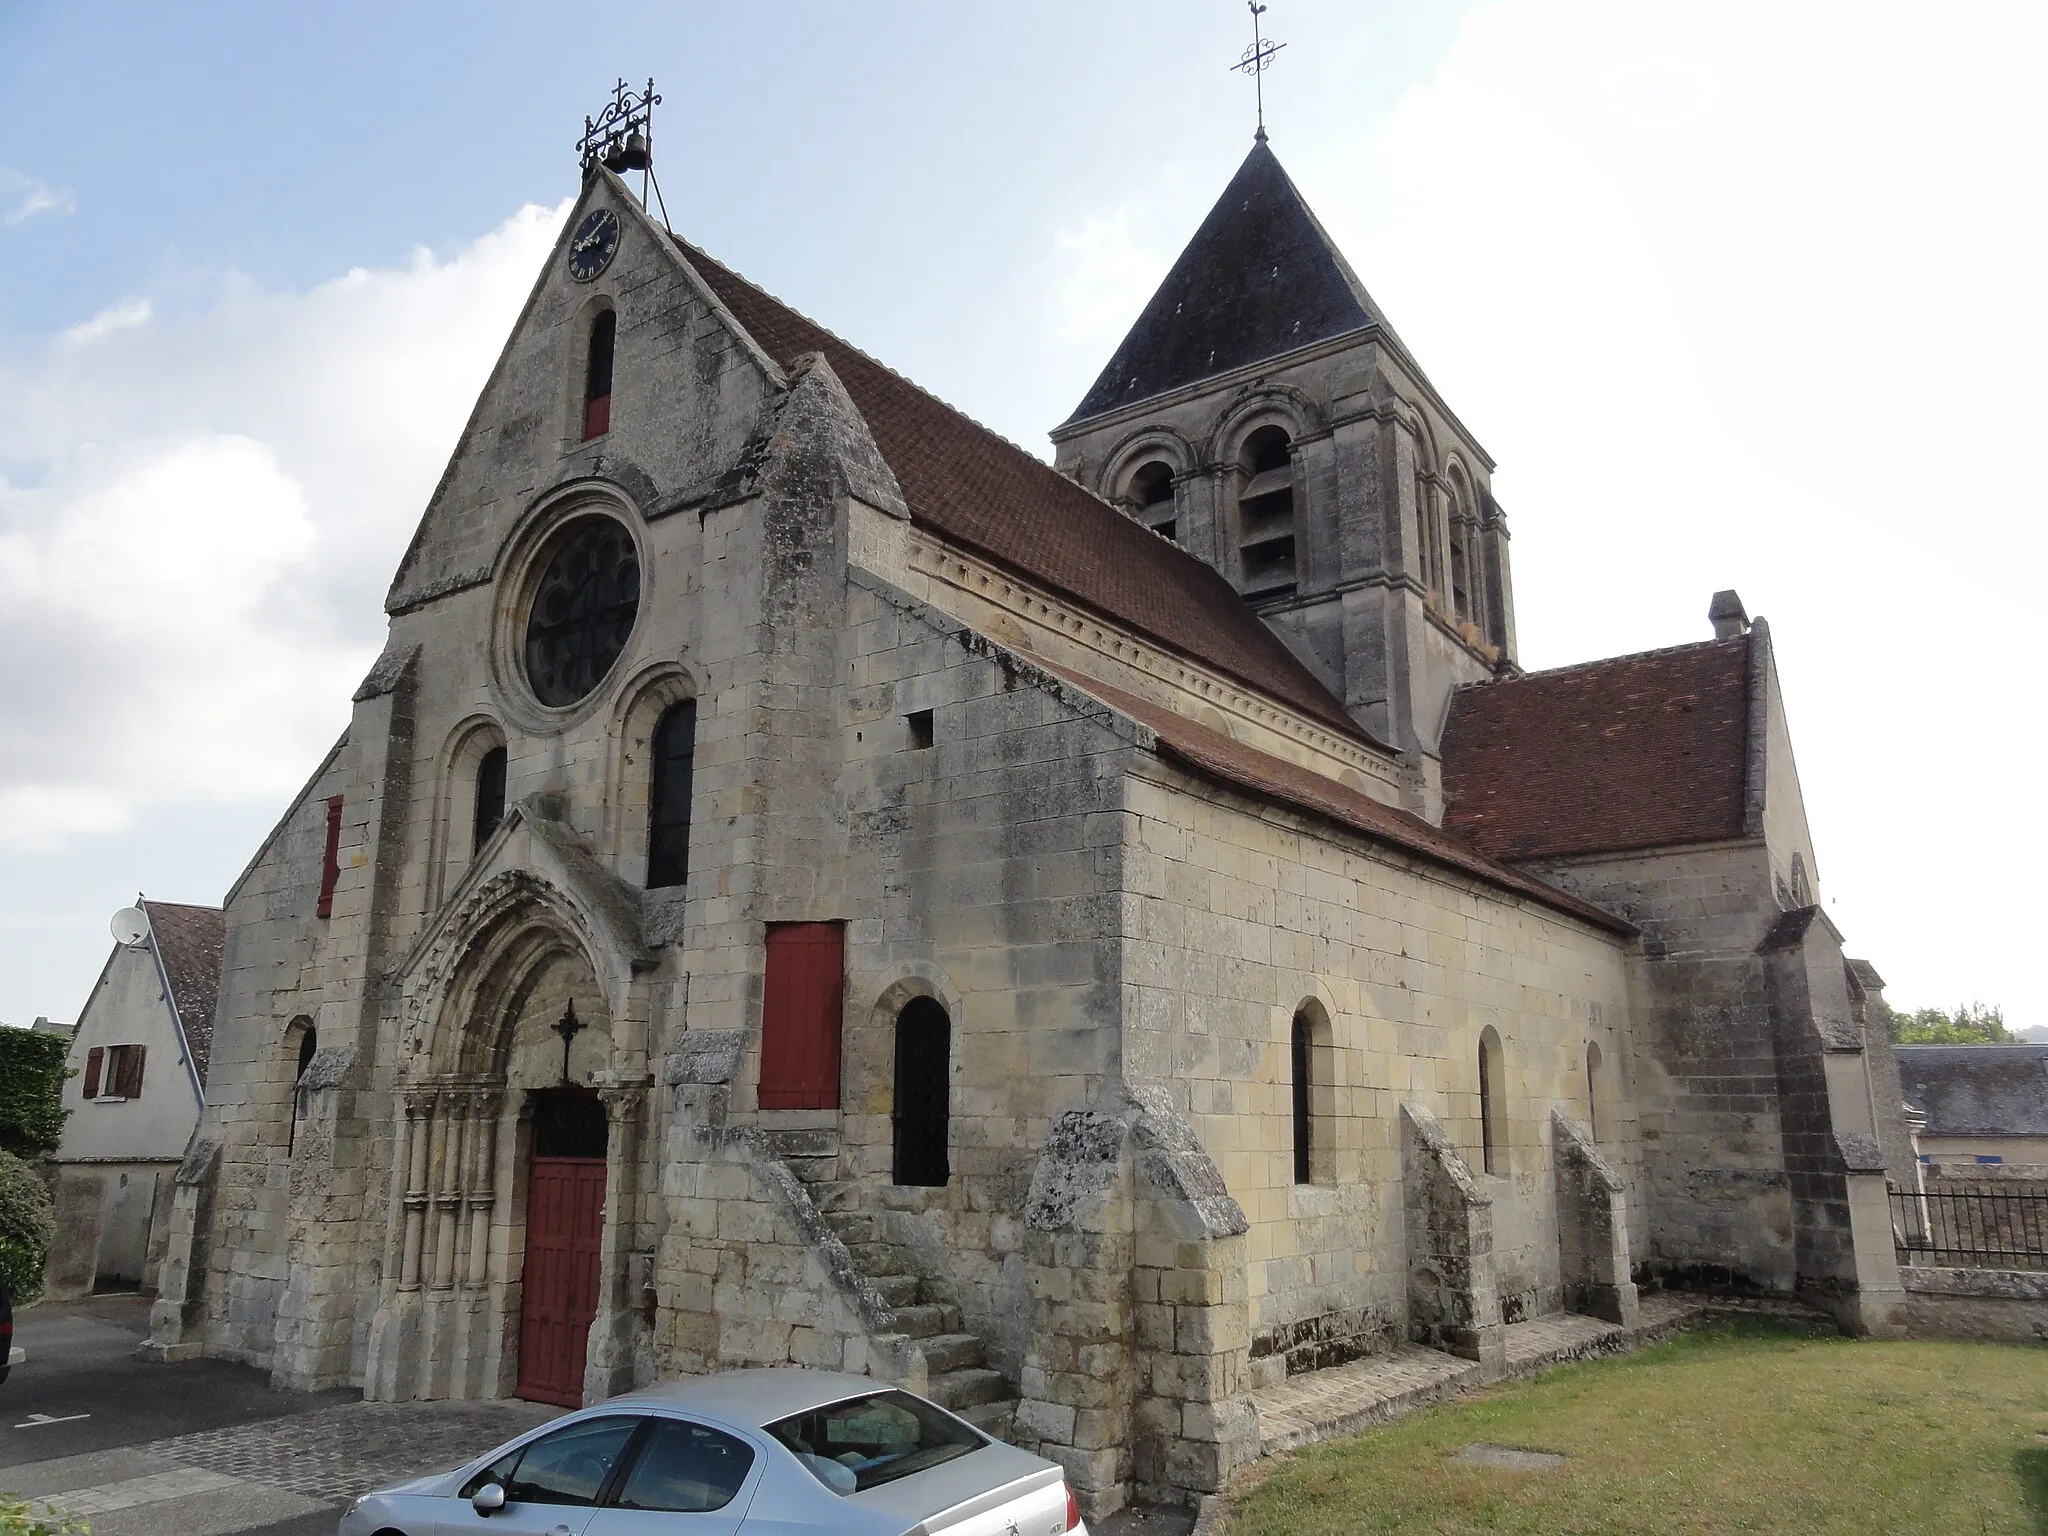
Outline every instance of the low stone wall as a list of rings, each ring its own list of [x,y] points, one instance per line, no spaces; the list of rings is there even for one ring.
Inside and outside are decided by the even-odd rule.
[[[1900,1272],[1908,1300],[1910,1326],[1914,1336],[2048,1344],[2048,1272],[1969,1269],[1904,1266]]]

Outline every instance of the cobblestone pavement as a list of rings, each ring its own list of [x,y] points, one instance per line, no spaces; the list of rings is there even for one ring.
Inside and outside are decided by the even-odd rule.
[[[364,1404],[348,1393],[274,1392],[262,1372],[216,1360],[163,1364],[136,1360],[133,1349],[146,1328],[147,1302],[139,1297],[99,1297],[23,1310],[16,1332],[28,1353],[0,1394],[0,1489],[89,1518],[94,1536],[333,1536],[341,1506],[364,1490],[461,1463],[559,1412],[527,1403]]]
[[[329,1503],[344,1504],[366,1491],[426,1473],[454,1467],[562,1411],[528,1402],[470,1403],[356,1403],[277,1420],[205,1431],[156,1442],[147,1448],[154,1454],[179,1465],[207,1469]]]

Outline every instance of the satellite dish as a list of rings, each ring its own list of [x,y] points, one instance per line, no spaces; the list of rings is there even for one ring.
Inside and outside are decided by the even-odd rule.
[[[146,916],[139,907],[129,906],[118,910],[110,920],[110,930],[117,943],[125,947],[134,948],[141,946],[147,940],[149,928]]]

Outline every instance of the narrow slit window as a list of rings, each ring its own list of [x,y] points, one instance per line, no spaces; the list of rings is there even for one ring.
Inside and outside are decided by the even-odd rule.
[[[507,785],[508,752],[504,746],[497,746],[486,752],[479,762],[477,771],[473,823],[472,852],[482,849],[504,819]]]
[[[1483,1169],[1488,1175],[1503,1176],[1507,1173],[1506,1123],[1503,1111],[1504,1067],[1501,1043],[1496,1031],[1489,1025],[1482,1033],[1478,1052],[1480,1112]]]
[[[1293,1179],[1296,1184],[1310,1184],[1313,1180],[1313,1128],[1312,1067],[1314,1057],[1311,1021],[1304,1013],[1296,1013],[1292,1022],[1291,1045],[1292,1072]]]
[[[331,918],[340,869],[339,862],[339,849],[342,824],[343,796],[333,796],[326,803],[325,843],[316,912],[318,918]]]
[[[583,437],[586,441],[609,432],[616,333],[616,312],[604,309],[596,318],[591,328],[587,359]]]
[[[685,699],[671,706],[656,725],[652,738],[647,887],[653,890],[687,885],[694,771],[694,743],[697,714],[696,699]]]
[[[948,1183],[950,1019],[944,1007],[931,997],[913,998],[899,1013],[896,1024],[893,1128],[893,1183],[907,1186],[942,1187]]]

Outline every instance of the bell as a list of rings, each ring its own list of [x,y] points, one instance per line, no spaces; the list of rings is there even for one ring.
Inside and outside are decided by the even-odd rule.
[[[650,163],[649,147],[645,135],[636,126],[625,139],[622,154],[623,167],[632,170],[646,170]]]
[[[605,147],[602,158],[604,165],[615,174],[623,173],[629,166],[628,150],[624,142],[614,138]]]

